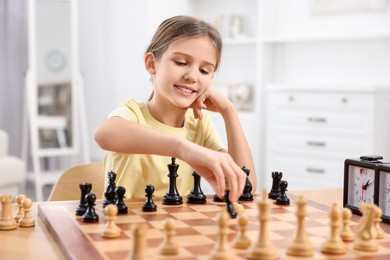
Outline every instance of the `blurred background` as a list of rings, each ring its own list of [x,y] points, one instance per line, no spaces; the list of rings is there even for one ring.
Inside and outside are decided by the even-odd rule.
[[[18,168],[10,163],[0,161],[0,193],[11,192],[15,195],[25,190],[34,200],[45,200],[53,185],[63,171],[79,163],[101,161],[105,153],[96,144],[93,137],[97,125],[118,105],[130,98],[145,102],[153,89],[143,64],[144,51],[157,27],[165,18],[180,14],[196,16],[213,24],[220,30],[224,44],[221,66],[212,84],[230,98],[240,112],[240,118],[252,150],[260,185],[269,188],[272,182],[271,171],[282,171],[290,189],[343,188],[344,160],[368,154],[378,154],[390,161],[390,11],[389,0],[145,0],[141,1],[45,0],[0,0],[0,127],[9,139],[0,142],[0,157],[20,160]],[[224,125],[219,115],[211,115],[221,136],[225,140]],[[212,192],[205,183],[204,192]]]

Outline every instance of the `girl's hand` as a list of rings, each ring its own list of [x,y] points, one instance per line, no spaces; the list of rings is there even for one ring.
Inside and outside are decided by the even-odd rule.
[[[196,118],[202,119],[203,115],[201,110],[204,109],[214,112],[221,113],[227,109],[228,108],[233,106],[231,102],[224,96],[219,92],[213,88],[209,87],[194,101],[192,105],[194,116]]]

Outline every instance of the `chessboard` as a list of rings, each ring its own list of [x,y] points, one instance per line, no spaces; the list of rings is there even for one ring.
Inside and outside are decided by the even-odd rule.
[[[141,224],[146,224],[147,228],[146,240],[148,256],[152,259],[208,259],[218,239],[218,228],[217,219],[222,207],[226,207],[226,203],[214,202],[212,198],[208,196],[206,204],[189,204],[185,202],[181,205],[162,205],[160,200],[156,199],[157,212],[142,212],[142,206],[145,200],[133,200],[125,201],[128,208],[127,214],[117,216],[116,224],[122,231],[120,236],[116,238],[103,238],[100,234],[104,228],[106,222],[101,201],[97,201],[95,208],[99,218],[99,223],[85,223],[81,221],[81,217],[75,215],[75,210],[78,205],[78,201],[46,202],[38,204],[38,213],[41,218],[67,257],[73,259],[127,259],[131,254],[133,245],[132,228]],[[329,236],[330,232],[328,212],[329,208],[309,200],[306,209],[305,229],[310,240],[314,246],[315,251],[312,259],[354,259],[359,258],[390,259],[390,226],[381,222],[381,226],[385,232],[385,239],[378,240],[380,249],[375,252],[361,252],[353,249],[353,242],[347,242],[347,254],[339,255],[326,254],[321,252],[321,245]],[[296,197],[290,194],[291,204],[286,206],[280,206],[273,203],[270,210],[270,218],[268,222],[268,230],[270,238],[278,250],[279,259],[295,259],[299,257],[286,256],[286,249],[290,241],[294,238],[296,231]],[[169,218],[175,219],[175,230],[174,241],[180,245],[179,254],[174,256],[161,256],[158,249],[164,237],[164,221]],[[259,230],[258,207],[256,203],[260,198],[256,196],[253,202],[241,202],[249,219],[247,233],[253,245],[258,242]],[[228,230],[229,247],[238,232],[237,219],[230,219]],[[247,259],[250,253],[251,247],[247,249],[234,249],[237,259]],[[353,215],[350,225],[353,231],[360,218],[359,216]]]

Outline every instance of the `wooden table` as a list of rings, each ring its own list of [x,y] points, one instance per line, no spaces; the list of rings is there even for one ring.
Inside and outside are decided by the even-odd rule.
[[[22,228],[18,227],[17,229],[8,231],[0,231],[0,252],[2,259],[66,259],[60,248],[56,243],[41,219],[37,218],[37,205],[35,204],[32,210],[32,214],[36,221],[36,226],[32,228]],[[289,194],[298,195],[303,195],[307,200],[311,200],[325,205],[329,205],[334,202],[336,202],[340,205],[342,205],[342,190],[338,189],[334,189],[330,190],[312,190],[289,192]],[[51,202],[42,202],[46,204]]]

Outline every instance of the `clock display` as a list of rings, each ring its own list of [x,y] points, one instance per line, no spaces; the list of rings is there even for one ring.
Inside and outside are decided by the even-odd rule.
[[[380,182],[379,183],[379,206],[382,210],[384,217],[385,218],[390,219],[390,169],[385,170],[379,169]],[[379,168],[383,168],[385,167],[381,167]]]
[[[359,204],[363,202],[374,202],[374,192],[375,174],[375,170],[367,168],[349,165],[349,172],[351,180],[349,183],[349,189],[350,195],[348,198],[348,204],[358,207]]]

